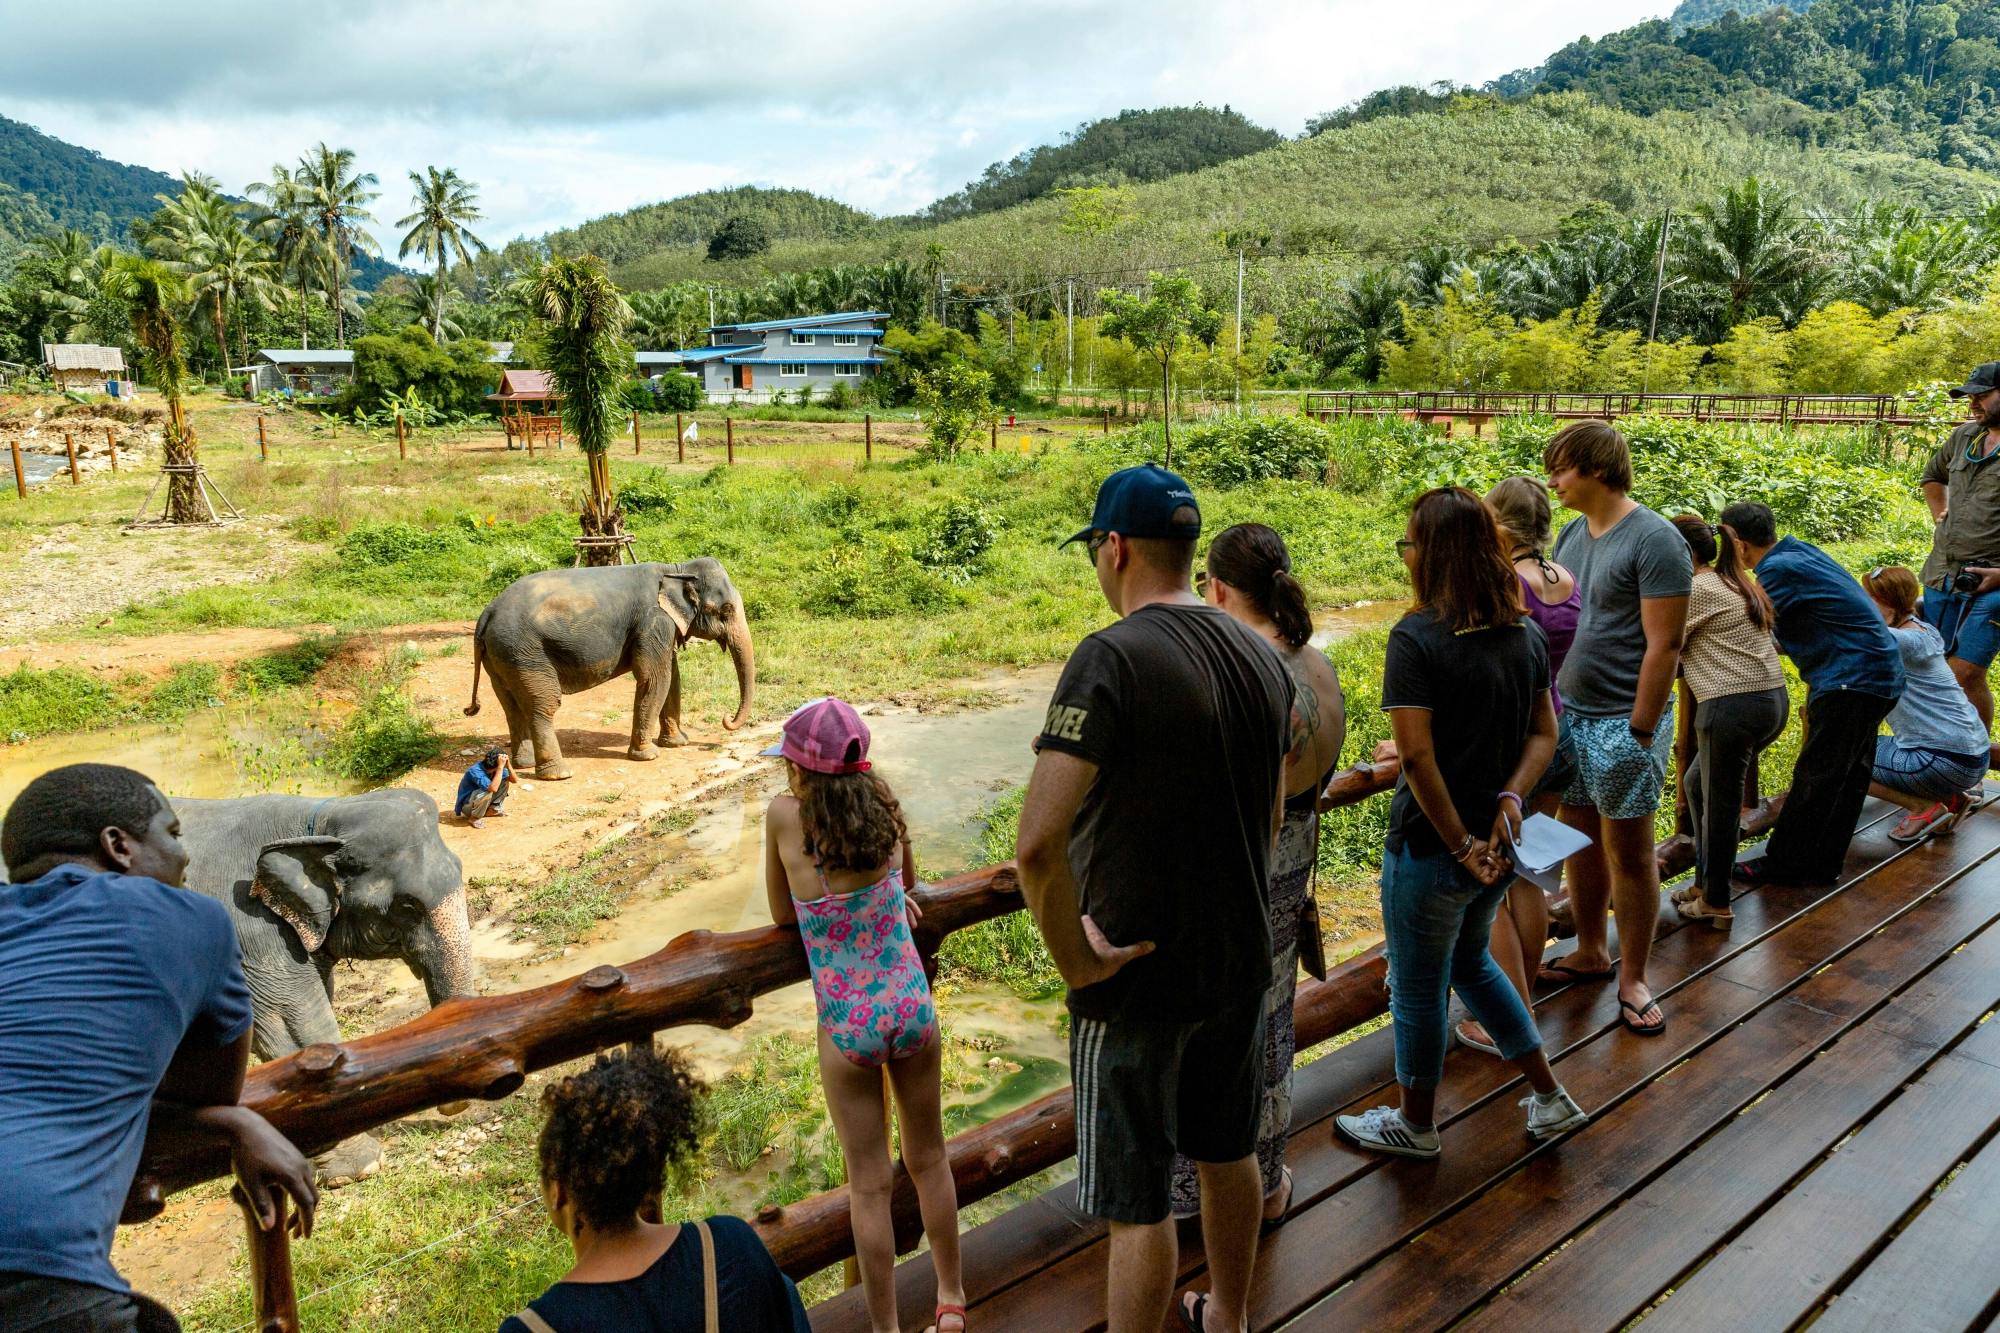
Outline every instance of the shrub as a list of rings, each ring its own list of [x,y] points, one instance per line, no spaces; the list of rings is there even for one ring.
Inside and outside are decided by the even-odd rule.
[[[655,467],[645,469],[623,481],[617,492],[618,504],[629,514],[648,513],[664,517],[672,514],[676,506],[676,493],[670,476],[664,469]]]
[[[327,766],[343,776],[373,782],[389,782],[437,754],[442,742],[433,725],[419,713],[402,688],[414,661],[400,652],[362,681],[359,706],[334,735],[326,756]]]
[[[926,443],[918,452],[925,459],[954,459],[964,442],[993,411],[990,396],[992,376],[962,360],[948,359],[931,370],[914,376],[915,393],[926,428]]]
[[[904,544],[892,535],[878,532],[866,534],[849,528],[843,532],[835,545],[820,557],[802,598],[804,608],[811,614],[881,619],[907,613],[934,611],[952,601],[953,589],[944,578],[918,564]]]
[[[829,387],[823,399],[823,405],[834,410],[844,410],[852,406],[855,394],[846,381],[836,380]]]
[[[141,712],[148,720],[165,722],[178,720],[195,711],[220,705],[220,673],[212,663],[182,663],[151,692]]]
[[[684,372],[672,371],[663,374],[654,382],[658,408],[670,412],[689,412],[698,409],[706,398],[700,379]]]
[[[122,709],[111,688],[87,673],[63,666],[42,671],[23,665],[0,677],[0,738],[18,739],[101,726],[116,720]]]
[[[338,546],[340,563],[346,568],[368,568],[397,564],[419,557],[443,555],[456,544],[453,534],[439,529],[425,529],[402,523],[358,527],[344,536]]]
[[[952,498],[929,522],[926,533],[913,555],[919,564],[944,573],[958,583],[969,582],[998,538],[998,523],[976,498]]]
[[[344,642],[343,636],[336,634],[313,634],[289,646],[238,664],[235,675],[239,688],[257,692],[294,688],[311,683]]]

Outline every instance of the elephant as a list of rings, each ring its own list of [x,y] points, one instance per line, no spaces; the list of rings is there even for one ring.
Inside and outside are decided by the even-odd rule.
[[[474,992],[475,973],[461,863],[440,839],[437,804],[427,795],[411,790],[387,789],[327,799],[271,795],[230,799],[174,801],[189,859],[186,886],[223,902],[235,923],[253,1010],[253,1050],[262,1059],[280,1058],[313,1043],[340,1041],[333,1008],[332,966],[342,959],[402,959],[422,983],[432,1006]],[[365,1174],[380,1157],[380,1144],[369,1135],[342,1144],[319,1162],[322,1178],[341,1179]]]
[[[741,598],[719,561],[703,556],[683,563],[653,563],[546,571],[527,575],[508,586],[481,612],[474,634],[472,699],[464,714],[471,717],[480,711],[479,682],[483,665],[506,716],[514,765],[544,781],[571,777],[557,738],[555,717],[562,696],[590,689],[629,671],[636,680],[629,758],[656,759],[659,745],[678,746],[687,742],[681,723],[679,648],[693,638],[713,640],[731,654],[739,687],[739,710],[722,725],[731,732],[741,727],[751,711],[755,686],[754,650]]]

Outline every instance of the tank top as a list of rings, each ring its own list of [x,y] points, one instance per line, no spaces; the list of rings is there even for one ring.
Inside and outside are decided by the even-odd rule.
[[[1544,601],[1537,595],[1535,585],[1517,570],[1516,575],[1521,585],[1524,606],[1528,615],[1542,630],[1547,641],[1551,677],[1553,681],[1574,641],[1581,611],[1581,591],[1579,583],[1566,601],[1552,604]],[[1561,715],[1564,704],[1559,689],[1552,684],[1550,690],[1555,713]]]

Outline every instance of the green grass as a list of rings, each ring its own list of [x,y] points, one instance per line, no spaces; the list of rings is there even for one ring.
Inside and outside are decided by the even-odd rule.
[[[344,777],[380,783],[390,782],[437,754],[443,740],[433,724],[420,713],[404,691],[404,683],[415,662],[401,650],[363,678],[358,688],[359,704],[334,735],[322,760],[329,770]]]
[[[27,738],[58,732],[84,730],[111,724],[123,717],[127,704],[112,689],[93,676],[71,668],[57,667],[44,670],[23,665],[0,677],[0,739]]]
[[[245,661],[235,668],[235,679],[239,688],[252,693],[263,693],[300,687],[312,683],[327,663],[341,648],[345,638],[337,634],[312,634],[301,638],[297,643]]]
[[[141,710],[146,720],[158,722],[177,721],[200,709],[216,706],[220,703],[221,673],[212,663],[199,662],[178,664],[166,679],[152,689]]]

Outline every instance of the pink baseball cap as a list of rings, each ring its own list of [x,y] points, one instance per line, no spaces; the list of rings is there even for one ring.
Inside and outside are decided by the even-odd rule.
[[[759,753],[764,757],[783,757],[808,770],[822,774],[841,775],[868,772],[871,766],[866,756],[871,740],[869,729],[851,706],[839,698],[828,697],[809,702],[791,714],[783,725],[781,742]]]

